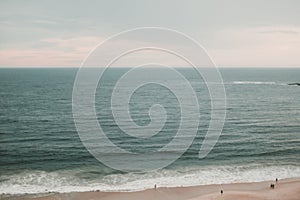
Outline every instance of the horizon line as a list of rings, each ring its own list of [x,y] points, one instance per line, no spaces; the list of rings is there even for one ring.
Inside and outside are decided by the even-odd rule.
[[[0,69],[52,69],[50,68],[57,69],[67,69],[65,68],[72,69],[78,69],[82,67],[80,66],[0,66]],[[299,68],[300,70],[300,65],[284,66],[250,66],[252,65],[246,66],[237,66],[223,65],[225,66],[219,65],[215,65],[216,68],[243,68],[247,69],[251,68],[255,69],[260,68],[264,69],[268,68],[272,69],[276,68],[281,69],[291,69],[291,68],[295,69]],[[109,67],[112,68],[134,68],[134,66],[115,66],[113,67]],[[189,66],[171,66],[169,67],[176,68],[193,68],[195,67]],[[105,68],[107,67],[99,66],[92,66],[88,67],[84,67],[87,68]],[[150,66],[148,67],[144,67],[147,68],[163,68],[160,66]],[[212,66],[202,66],[198,68],[212,68]]]

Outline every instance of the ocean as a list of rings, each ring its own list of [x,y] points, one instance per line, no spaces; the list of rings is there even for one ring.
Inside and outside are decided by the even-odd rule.
[[[0,69],[0,193],[12,194],[102,190],[100,191],[132,191],[153,188],[154,184],[161,186],[184,186],[241,182],[250,182],[288,178],[300,177],[300,86],[287,84],[300,82],[300,69],[286,68],[220,68],[227,97],[226,118],[222,133],[212,151],[203,159],[198,158],[200,148],[208,128],[211,112],[210,96],[202,77],[190,68],[181,68],[177,69],[191,84],[198,98],[200,115],[200,122],[193,142],[180,158],[164,168],[145,172],[126,172],[108,167],[92,156],[82,143],[75,127],[72,110],[72,97],[73,85],[78,68],[46,68],[10,69]],[[128,151],[137,153],[154,152],[168,144],[176,134],[180,123],[180,104],[171,91],[157,84],[149,84],[137,89],[129,103],[130,113],[135,124],[143,127],[150,123],[149,108],[156,103],[164,107],[167,115],[166,122],[159,133],[149,138],[137,138],[123,133],[114,120],[110,105],[110,97],[115,84],[130,68],[115,68],[107,71],[101,79],[98,86],[95,99],[95,107],[98,122],[113,144]],[[177,87],[181,87],[177,80],[169,76],[164,68],[145,69],[145,74],[152,73],[159,79]],[[117,160],[121,155],[107,154]],[[129,130],[137,127],[127,125]],[[123,118],[123,122],[129,119]],[[189,129],[183,130],[188,133]]]

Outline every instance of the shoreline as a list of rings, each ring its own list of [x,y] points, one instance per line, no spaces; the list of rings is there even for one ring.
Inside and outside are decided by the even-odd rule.
[[[142,199],[148,200],[152,199],[163,200],[173,199],[192,200],[220,199],[224,200],[229,199],[238,199],[242,200],[255,199],[279,199],[294,200],[299,199],[300,193],[300,178],[280,179],[276,184],[275,180],[258,182],[236,183],[205,185],[191,186],[177,187],[157,187],[157,189],[149,189],[131,192],[106,192],[98,191],[80,192],[58,193],[21,194],[22,195],[4,195],[2,194],[0,199],[14,200],[25,199],[45,200],[64,199],[101,199],[106,200],[129,199],[135,200]],[[275,184],[275,188],[271,190],[270,186],[271,182]],[[221,196],[221,189],[224,192]]]

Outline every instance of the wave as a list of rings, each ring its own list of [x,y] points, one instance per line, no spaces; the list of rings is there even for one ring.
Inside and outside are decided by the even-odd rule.
[[[226,82],[227,81],[223,82],[223,84],[228,85],[279,85],[286,86],[290,84],[286,83],[278,82],[262,81],[238,81]],[[195,85],[200,83],[201,84],[208,84],[205,82],[199,82],[193,81],[195,82],[191,82],[194,84],[195,84]],[[220,84],[222,83],[216,82],[208,82],[211,84]]]
[[[267,165],[244,165],[242,166],[216,166],[194,167],[182,167],[175,170],[173,169],[166,169],[145,173],[137,173],[115,174],[104,176],[93,173],[93,178],[86,178],[84,174],[81,174],[83,169],[57,171],[53,172],[37,171],[25,171],[21,173],[12,175],[1,175],[0,180],[0,191],[5,194],[45,193],[48,192],[79,192],[100,190],[101,191],[132,191],[143,190],[149,188],[153,188],[154,184],[164,187],[187,186],[199,185],[232,183],[245,182],[255,182],[269,180],[276,178],[282,179],[287,178],[294,178],[300,175],[300,166],[290,165],[273,166]]]
[[[233,84],[257,84],[255,85],[259,84],[258,85],[264,84],[269,85],[274,85],[279,84],[281,83],[272,82],[268,82],[254,81],[233,81]]]

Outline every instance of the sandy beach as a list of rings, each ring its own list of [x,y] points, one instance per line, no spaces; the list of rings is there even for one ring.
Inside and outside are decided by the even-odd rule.
[[[7,196],[2,194],[1,199],[17,199],[15,200],[23,199],[46,200],[67,200],[72,199],[79,200],[83,199],[88,200],[96,199],[107,200],[137,200],[141,199],[146,200],[172,200],[220,200],[218,199],[227,200],[237,199],[240,200],[248,200],[252,199],[267,200],[299,200],[300,196],[300,178],[296,179],[291,179],[279,180],[276,184],[275,181],[270,181],[247,183],[237,183],[218,185],[208,185],[185,187],[166,188],[166,187],[154,189],[148,189],[143,191],[131,192],[103,192],[99,191],[89,192],[56,193],[52,193],[35,195]],[[270,186],[271,182],[275,184],[275,188],[271,190]],[[224,192],[221,196],[221,188]]]

